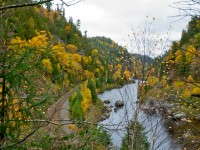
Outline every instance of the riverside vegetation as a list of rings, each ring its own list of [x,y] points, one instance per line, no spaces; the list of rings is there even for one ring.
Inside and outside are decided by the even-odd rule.
[[[171,46],[169,50],[163,55],[155,58],[151,68],[149,71],[149,75],[146,84],[144,88],[144,103],[149,103],[150,100],[157,108],[161,109],[168,118],[168,130],[178,139],[177,142],[183,144],[185,148],[190,149],[198,149],[200,146],[199,139],[200,141],[200,75],[200,17],[194,16],[188,24],[187,29],[182,31],[182,35],[180,41],[173,41]]]
[[[140,78],[140,74],[144,63],[149,69],[144,70],[149,72],[146,84],[144,87],[144,99],[150,97],[156,101],[157,99],[178,105],[178,107],[174,108],[172,113],[180,111],[186,115],[190,120],[199,119],[200,110],[199,96],[200,92],[199,75],[200,71],[199,69],[200,25],[199,17],[194,17],[189,23],[188,30],[184,30],[180,41],[173,42],[170,50],[164,55],[153,59],[145,55],[145,63],[142,55],[129,53],[126,48],[120,46],[109,38],[103,37],[97,37],[87,38],[87,31],[82,34],[80,30],[81,20],[74,21],[72,17],[66,20],[62,9],[58,7],[57,10],[52,10],[49,3],[45,6],[41,5],[37,5],[33,7],[19,7],[0,10],[0,98],[1,96],[0,109],[0,149],[85,149],[105,149],[111,145],[110,136],[103,127],[98,127],[97,124],[101,116],[102,110],[104,106],[97,96],[98,91],[103,91],[110,88],[120,86],[130,82],[130,78]],[[69,98],[70,114],[70,123],[67,124],[74,134],[70,134],[62,131],[62,120],[54,120],[48,114],[50,106],[54,104],[61,97],[72,89],[79,85],[78,91]],[[190,146],[199,147],[199,135],[192,132],[188,131],[187,138],[191,142]],[[142,125],[138,125],[138,132],[140,135],[141,142],[139,146],[145,145],[146,150],[149,146],[143,133]],[[15,1],[1,1],[0,6],[2,7],[15,4]],[[48,124],[53,124],[55,128],[48,129]],[[125,136],[123,142],[124,146],[127,142],[127,136]],[[24,4],[33,0],[23,0]],[[180,130],[179,134],[187,134]]]
[[[20,149],[28,148],[57,149],[66,149],[70,148],[79,149],[90,149],[92,147],[96,149],[104,149],[110,144],[109,135],[102,129],[96,126],[103,108],[103,104],[98,99],[96,90],[101,90],[122,85],[129,81],[130,77],[137,73],[137,69],[133,69],[135,60],[140,60],[141,56],[128,53],[126,49],[120,46],[110,39],[105,37],[100,37],[88,38],[86,33],[83,35],[80,30],[80,20],[74,22],[72,17],[65,19],[62,9],[52,10],[47,2],[47,9],[43,6],[37,5],[33,7],[22,7],[10,8],[0,11],[0,66],[0,83],[1,107],[0,116],[1,120],[0,131],[0,147],[7,149],[11,148]],[[48,110],[53,103],[79,84],[79,90],[69,100],[71,116],[71,123],[67,124],[74,134],[70,134],[62,132],[62,120],[54,120],[52,116],[49,116],[49,112],[58,111],[60,110]],[[5,2],[0,2],[0,7],[9,6],[16,3],[9,0]],[[52,124],[54,128],[48,128],[48,124]],[[30,0],[28,2],[34,2]]]

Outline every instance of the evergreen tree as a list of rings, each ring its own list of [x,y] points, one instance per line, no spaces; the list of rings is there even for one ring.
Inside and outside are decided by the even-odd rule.
[[[122,143],[121,150],[130,150],[128,149],[137,150],[150,150],[150,144],[147,140],[147,138],[144,132],[144,127],[138,122],[136,133],[136,135],[137,135],[135,144],[134,144],[132,148],[132,136],[133,130],[132,132],[133,127],[133,123],[130,123],[129,127],[127,127],[127,133],[123,138]]]
[[[94,81],[92,79],[88,79],[88,88],[90,89],[92,96],[93,103],[96,103],[98,101],[98,97],[96,91],[96,87]]]

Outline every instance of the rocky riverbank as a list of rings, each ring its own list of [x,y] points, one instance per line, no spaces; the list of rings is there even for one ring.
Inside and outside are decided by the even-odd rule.
[[[169,119],[171,119],[175,121],[186,121],[193,120],[200,121],[200,114],[193,114],[189,112],[189,113],[184,111],[184,108],[178,103],[174,103],[166,101],[160,101],[155,99],[151,99],[147,101],[146,100],[143,104],[141,108],[143,110],[147,113],[149,114],[153,114],[157,112],[159,112],[163,114]]]
[[[153,115],[159,113],[165,118],[165,123],[166,127],[169,132],[174,138],[176,142],[177,143],[183,145],[183,147],[190,149],[196,149],[200,148],[200,142],[199,144],[200,138],[200,114],[197,113],[187,112],[185,110],[179,103],[174,103],[171,101],[161,101],[154,99],[150,99],[146,101],[142,105],[141,109],[146,113],[150,115]]]
[[[104,106],[102,110],[102,114],[100,120],[101,121],[105,120],[110,117],[110,111],[111,113],[113,109],[115,113],[116,112],[121,108],[124,106],[124,102],[121,100],[117,100],[114,105],[115,106],[110,105],[111,101],[112,100],[105,100],[103,101],[104,105]]]

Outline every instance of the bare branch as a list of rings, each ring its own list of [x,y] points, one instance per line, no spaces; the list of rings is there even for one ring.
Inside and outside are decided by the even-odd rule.
[[[47,3],[50,2],[54,1],[52,0],[41,0],[43,1],[29,3],[17,4],[12,5],[8,5],[0,7],[0,11],[13,8],[25,7],[30,6],[34,6]],[[62,3],[68,7],[69,7],[78,3],[82,1],[84,0],[80,0],[76,1],[74,0],[67,2],[63,1],[65,0],[60,0]]]
[[[0,7],[0,11],[13,8],[18,8],[20,7],[33,6],[42,4],[53,1],[51,0],[46,0],[37,2],[30,3],[26,3],[20,4],[8,5]]]
[[[198,0],[181,0],[176,2],[175,2],[171,5],[169,6],[171,7],[179,10],[180,12],[180,14],[175,17],[185,17],[189,16],[191,17],[196,16],[200,16],[200,1]]]
[[[68,7],[76,4],[82,1],[84,0],[79,0],[77,1],[73,0],[67,3],[63,0],[61,0],[62,3]]]
[[[13,147],[21,143],[22,143],[35,133],[36,131],[44,125],[44,123],[41,124],[36,128],[28,134],[21,140],[13,144],[8,145],[6,146],[0,147],[0,149],[5,149],[6,148]]]

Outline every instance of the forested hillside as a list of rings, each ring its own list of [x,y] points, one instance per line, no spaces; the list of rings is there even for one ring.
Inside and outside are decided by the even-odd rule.
[[[168,137],[172,135],[176,143],[187,149],[199,149],[200,133],[200,22],[200,16],[194,14],[186,29],[182,31],[181,39],[173,42],[166,53],[153,59],[149,56],[131,53],[124,47],[104,35],[95,37],[88,37],[87,32],[81,33],[81,20],[74,20],[73,17],[67,18],[63,6],[69,7],[78,4],[81,0],[64,1],[60,0],[63,4],[54,9],[52,0],[31,0],[9,1],[2,0],[0,4],[0,149],[94,149],[100,150],[116,148],[111,139],[114,132],[124,132],[121,136],[121,149],[154,149],[156,140],[160,138],[157,133],[157,128],[161,124]],[[151,31],[152,25],[147,16],[144,26],[142,24],[138,33],[133,31],[134,38],[129,42],[134,42],[139,51],[145,54],[150,54],[157,50],[157,46],[162,45],[163,39],[157,41]],[[99,93],[115,88],[120,92],[120,88],[126,84],[134,89],[127,89],[120,93],[122,100],[117,100],[118,104],[109,99],[102,101],[98,98]],[[121,120],[119,124],[100,124],[99,122],[109,118],[111,113],[119,114]],[[151,129],[144,126],[147,120],[154,121],[148,118],[148,117],[161,118],[161,122],[151,122]],[[166,141],[162,139],[157,145],[161,146]],[[147,118],[141,118],[144,113]],[[121,110],[126,110],[123,115]],[[148,134],[152,131],[153,135]]]
[[[200,120],[200,57],[200,17],[193,17],[189,23],[187,29],[182,31],[182,35],[180,40],[172,42],[170,49],[162,56],[155,58],[153,67],[153,71],[149,77],[147,81],[146,87],[147,99],[161,100],[163,104],[164,103],[171,104],[171,106],[166,107],[166,104],[164,108],[168,116],[172,116],[176,120],[183,120],[182,124],[174,122],[172,123],[174,127],[171,131],[176,137],[181,139],[182,144],[189,141],[191,144],[186,145],[186,148],[191,149],[195,149],[199,147],[199,140],[200,136],[199,131],[200,127],[198,121],[195,120]],[[184,136],[187,132],[188,136]]]
[[[108,65],[109,68],[108,73],[109,79],[111,78],[113,81],[112,77],[113,79],[112,75],[115,74],[117,77],[117,72],[115,72],[113,68],[116,68],[116,66],[122,66],[122,72],[126,73],[131,72],[131,77],[138,78],[138,75],[139,77],[142,66],[142,64],[144,61],[146,66],[150,66],[153,62],[153,59],[150,57],[146,55],[134,54],[130,53],[127,49],[121,46],[120,46],[109,38],[103,37],[92,37],[94,38],[90,38],[90,40],[93,46],[93,48],[96,47],[99,51],[99,52],[103,57],[103,58]],[[122,76],[120,73],[118,76]],[[127,79],[126,75],[125,78]]]
[[[10,8],[0,11],[0,72],[1,118],[0,132],[1,148],[14,148],[18,149],[41,148],[45,149],[60,148],[67,144],[68,148],[76,148],[87,147],[91,141],[94,143],[94,147],[102,148],[110,143],[109,136],[95,125],[84,124],[83,126],[73,124],[79,121],[83,121],[89,118],[96,118],[88,120],[95,124],[100,118],[91,117],[90,110],[95,108],[97,113],[102,111],[103,105],[97,98],[97,90],[102,91],[107,88],[116,87],[131,82],[129,78],[137,77],[138,65],[133,65],[136,60],[141,60],[140,54],[135,57],[124,48],[120,46],[109,38],[101,37],[88,38],[86,34],[84,36],[80,30],[80,20],[74,21],[72,17],[68,19],[64,18],[64,13],[59,8],[55,11],[51,9],[47,2],[47,9],[41,5],[37,5],[33,7],[22,7]],[[75,134],[73,135],[63,134],[59,126],[63,123],[52,120],[50,107],[65,94],[77,86],[79,87],[69,99],[70,120],[75,122],[68,126]],[[54,128],[49,131],[44,127],[50,124],[58,124]],[[8,5],[15,4],[14,2],[0,2],[2,7]],[[57,130],[61,131],[56,133]],[[76,141],[75,143],[70,141]]]

